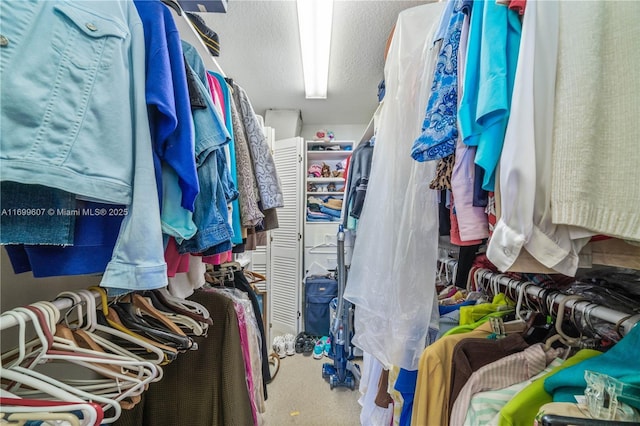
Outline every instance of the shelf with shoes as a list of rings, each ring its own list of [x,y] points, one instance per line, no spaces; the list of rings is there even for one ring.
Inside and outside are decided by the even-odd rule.
[[[305,197],[306,203],[305,224],[315,225],[319,223],[333,223],[337,224],[340,220],[342,201],[344,193],[346,176],[345,171],[348,157],[351,155],[355,142],[350,140],[333,140],[329,141],[319,140],[307,140],[305,146],[305,163],[306,174],[305,183]]]

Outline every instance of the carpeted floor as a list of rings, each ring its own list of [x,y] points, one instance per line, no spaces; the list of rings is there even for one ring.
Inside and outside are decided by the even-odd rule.
[[[322,378],[322,363],[332,363],[331,359],[325,357],[319,360],[299,353],[280,360],[280,368],[275,378],[268,386],[268,397],[264,418],[267,426],[295,425],[316,426],[355,426],[359,425],[360,407],[357,401],[360,396],[358,389],[352,390],[345,387],[338,387],[331,390],[328,382]]]

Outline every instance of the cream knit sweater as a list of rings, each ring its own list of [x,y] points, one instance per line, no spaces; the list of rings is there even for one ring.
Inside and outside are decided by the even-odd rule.
[[[560,5],[560,26],[553,143],[552,201],[552,216],[555,223],[574,225],[604,234],[640,241],[640,51],[638,43],[640,39],[640,2],[586,1],[562,1]]]

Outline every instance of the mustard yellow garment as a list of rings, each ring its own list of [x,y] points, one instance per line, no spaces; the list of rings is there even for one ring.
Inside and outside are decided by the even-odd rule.
[[[418,374],[411,424],[413,426],[447,426],[449,417],[448,412],[450,391],[451,363],[453,351],[457,343],[466,338],[480,338],[485,337],[491,333],[491,327],[489,323],[485,323],[475,330],[465,333],[446,336],[442,337],[424,350],[419,361]]]
[[[413,426],[447,426],[449,422],[449,397],[451,393],[451,368],[453,351],[458,342],[467,338],[483,338],[492,333],[491,323],[485,322],[474,330],[459,334],[444,336],[424,350],[419,361],[418,374],[411,424]],[[509,334],[522,331],[522,325],[505,323],[505,332]]]

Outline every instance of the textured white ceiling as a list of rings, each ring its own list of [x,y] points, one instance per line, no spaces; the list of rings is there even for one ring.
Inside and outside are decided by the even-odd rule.
[[[427,2],[419,0],[407,1],[335,0],[329,77],[328,100],[305,100],[297,22],[296,1],[290,0],[264,1],[229,0],[226,14],[208,13],[200,14],[211,28],[219,34],[222,53],[217,60],[227,76],[237,81],[247,92],[257,113],[263,115],[266,108],[301,109],[304,124],[367,124],[377,105],[377,86],[383,76],[383,57],[386,41],[400,11]]]

